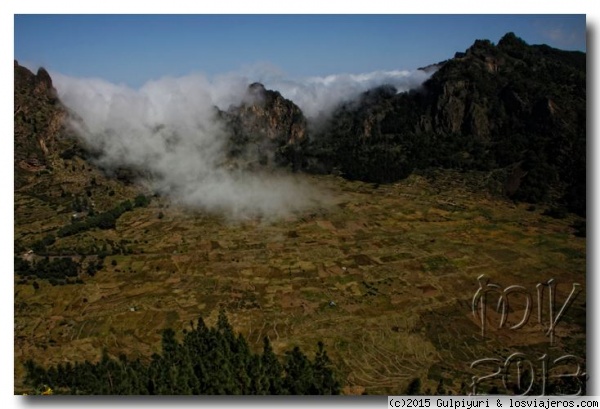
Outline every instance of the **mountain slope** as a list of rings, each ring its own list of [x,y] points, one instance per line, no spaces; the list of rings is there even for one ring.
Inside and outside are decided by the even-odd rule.
[[[342,105],[334,114],[325,128],[305,152],[314,169],[338,169],[349,178],[377,182],[389,182],[405,177],[417,168],[440,167],[467,170],[495,171],[504,186],[504,193],[511,198],[532,202],[548,202],[565,206],[571,211],[585,216],[586,90],[585,53],[558,50],[545,46],[530,46],[510,32],[496,45],[486,40],[478,40],[465,52],[444,63],[419,90],[398,94],[393,87],[381,87],[363,94],[359,100]]]
[[[14,95],[14,137],[15,149],[14,153],[15,181],[15,187],[22,187],[34,173],[52,168],[50,157],[55,151],[59,142],[57,136],[61,127],[65,112],[56,95],[56,91],[53,87],[51,78],[45,69],[40,68],[35,75],[26,68],[21,66],[15,60],[14,65],[14,80],[15,84]]]
[[[41,67],[36,75],[15,61],[14,165],[15,175],[15,256],[20,256],[31,248],[35,251],[35,255],[47,255],[51,256],[93,254],[98,253],[91,248],[101,248],[103,243],[93,243],[83,252],[80,240],[65,237],[71,235],[63,233],[86,224],[100,222],[99,218],[115,209],[115,205],[135,198],[141,192],[139,187],[127,185],[112,177],[95,165],[90,153],[68,128],[65,119],[70,112],[58,99],[49,74]],[[19,265],[23,270],[28,272],[27,265]]]

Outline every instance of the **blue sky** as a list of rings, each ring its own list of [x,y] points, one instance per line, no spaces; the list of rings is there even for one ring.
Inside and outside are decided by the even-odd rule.
[[[361,73],[383,70],[412,69],[452,57],[455,51],[464,51],[475,39],[484,38],[496,42],[507,32],[512,31],[530,44],[545,43],[558,48],[586,51],[586,15],[14,15],[14,58],[30,66],[42,66],[69,76],[100,78],[138,88],[149,80],[198,72],[212,76],[259,64],[276,66],[285,76],[295,78],[345,73]]]

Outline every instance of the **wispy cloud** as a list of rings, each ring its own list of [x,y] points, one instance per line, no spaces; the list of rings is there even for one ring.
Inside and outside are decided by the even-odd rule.
[[[268,66],[255,67],[254,73],[267,88],[279,91],[284,97],[293,101],[298,105],[309,119],[313,119],[328,115],[342,102],[354,99],[363,92],[381,85],[393,85],[400,93],[419,87],[432,73],[419,70],[410,71],[406,70],[378,71],[356,74],[343,73],[319,77],[313,77],[294,79],[285,78],[281,71],[275,70]]]
[[[556,24],[550,25],[537,21],[536,25],[541,36],[553,46],[564,47],[579,47],[582,43],[585,47],[585,39],[586,34],[585,31],[585,27],[582,28],[570,27],[563,24]]]
[[[52,73],[54,84],[63,103],[75,112],[79,119],[71,121],[71,125],[86,142],[101,152],[100,162],[104,167],[135,166],[154,176],[151,181],[154,189],[186,204],[211,212],[224,214],[235,219],[257,216],[278,217],[322,204],[326,195],[291,174],[257,173],[228,167],[225,146],[228,136],[216,113],[215,106],[223,110],[243,102],[249,83],[259,80],[269,88],[281,91],[282,95],[296,102],[309,117],[330,112],[341,101],[352,98],[361,92],[380,84],[393,84],[401,91],[418,86],[428,75],[422,72],[395,71],[370,73],[357,75],[345,74],[296,80],[286,80],[281,72],[272,67],[264,65],[244,73],[232,73],[209,78],[200,74],[176,78],[164,78],[146,83],[139,90],[98,79],[80,79]]]

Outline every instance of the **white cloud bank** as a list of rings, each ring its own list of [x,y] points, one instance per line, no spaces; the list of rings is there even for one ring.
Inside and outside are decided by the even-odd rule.
[[[365,91],[381,85],[393,85],[400,93],[419,87],[431,74],[421,70],[414,71],[379,71],[361,74],[340,74],[321,77],[312,77],[298,81],[276,79],[264,81],[267,88],[278,90],[285,97],[295,102],[309,119],[329,115],[341,102],[352,100]]]
[[[253,78],[237,73],[208,78],[204,75],[196,74],[178,78],[165,78],[149,82],[137,90],[98,79],[78,79],[52,72],[54,84],[63,103],[80,117],[80,121],[70,121],[78,134],[90,145],[101,151],[100,163],[106,167],[135,166],[152,175],[153,188],[185,204],[211,212],[219,213],[235,219],[259,216],[275,218],[323,204],[325,195],[294,175],[279,173],[251,172],[227,168],[224,146],[226,139],[225,131],[216,119],[215,106],[223,110],[240,103],[244,98],[248,84],[256,80],[263,82],[267,88],[280,91],[283,96],[294,101],[309,119],[331,112],[341,101],[352,99],[365,90],[383,84],[392,84],[402,91],[417,87],[429,76],[423,72],[393,71],[355,75],[345,74],[297,81],[287,80],[278,72],[264,69],[259,73],[253,73]]]

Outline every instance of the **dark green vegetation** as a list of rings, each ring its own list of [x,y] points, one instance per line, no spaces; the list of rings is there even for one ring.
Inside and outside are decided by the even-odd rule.
[[[33,279],[37,278],[44,279],[48,279],[53,284],[82,283],[82,280],[76,280],[80,272],[81,266],[70,258],[58,258],[51,260],[44,258],[35,263],[31,263],[16,256],[14,260],[15,266],[15,274],[20,276],[24,279],[23,283],[27,283],[27,279]]]
[[[57,236],[62,237],[73,235],[93,228],[108,229],[115,229],[117,220],[124,212],[131,211],[134,207],[146,207],[150,201],[146,196],[139,194],[141,195],[136,196],[133,206],[129,200],[123,202],[111,210],[95,215],[87,217],[84,221],[74,222],[69,225],[63,227],[57,231]]]
[[[48,234],[41,239],[32,243],[31,248],[35,255],[42,255],[46,257],[36,262],[31,262],[20,256],[15,256],[15,274],[24,278],[24,283],[29,278],[49,279],[52,284],[60,284],[81,283],[81,279],[73,281],[65,279],[79,276],[82,268],[80,263],[73,261],[72,256],[64,256],[64,251],[57,251],[49,247],[56,243],[56,238],[62,238],[78,234],[95,228],[107,230],[116,228],[117,221],[122,214],[137,207],[147,207],[151,200],[142,194],[135,197],[134,204],[127,200],[110,210],[96,214],[90,211],[87,216],[82,216],[80,221],[73,220],[68,224],[58,229],[55,234]],[[107,255],[118,252],[122,254],[128,251],[126,246],[112,245],[113,253],[108,253],[106,243],[99,250],[79,251],[75,256],[87,254],[92,254],[98,258],[98,262],[88,261],[86,271],[89,276],[93,276],[96,272],[102,268],[102,261]],[[54,260],[49,260],[49,256],[55,256]]]
[[[313,360],[309,359],[297,346],[280,357],[273,352],[269,339],[265,336],[262,354],[252,352],[246,339],[240,334],[235,334],[222,309],[215,328],[207,327],[202,319],[198,319],[196,326],[191,323],[191,331],[184,330],[182,342],[177,340],[175,332],[169,328],[162,332],[162,354],[153,354],[148,363],[139,359],[132,361],[122,354],[117,361],[104,354],[98,363],[80,362],[61,364],[46,369],[29,360],[26,364],[26,382],[32,389],[48,386],[58,393],[94,395],[182,395],[197,394],[220,395],[264,395],[268,394],[315,395],[334,395],[340,393],[340,384],[337,380],[328,356],[321,342]]]
[[[398,95],[393,87],[383,87],[366,92],[360,99],[341,106],[318,134],[314,136],[303,151],[305,167],[314,171],[337,169],[345,177],[361,181],[389,183],[406,177],[416,169],[437,168],[486,171],[500,182],[501,192],[512,199],[534,203],[551,203],[585,217],[586,186],[586,54],[579,52],[560,51],[546,46],[530,46],[511,33],[504,36],[497,46],[486,40],[479,40],[463,54],[440,64],[439,68],[420,89]]]

